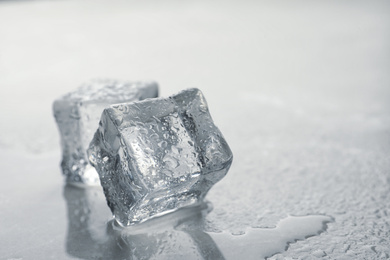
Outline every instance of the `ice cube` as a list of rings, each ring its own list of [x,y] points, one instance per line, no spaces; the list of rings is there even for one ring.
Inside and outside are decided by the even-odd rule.
[[[118,104],[104,110],[96,133],[88,151],[90,162],[98,171],[108,204],[116,219],[123,226],[129,226],[172,211],[185,206],[195,205],[202,202],[209,189],[227,173],[232,161],[232,152],[219,130],[214,124],[208,110],[206,100],[199,89],[188,89],[168,98],[159,98],[130,103]]]
[[[100,185],[99,177],[96,171],[88,162],[86,151],[93,136],[99,125],[99,120],[103,110],[105,108],[112,104],[140,100],[147,98],[153,98],[158,96],[158,85],[154,82],[126,82],[110,80],[95,80],[83,85],[75,91],[67,94],[55,101],[53,105],[53,112],[60,131],[62,150],[62,160],[61,167],[68,183],[94,185]]]

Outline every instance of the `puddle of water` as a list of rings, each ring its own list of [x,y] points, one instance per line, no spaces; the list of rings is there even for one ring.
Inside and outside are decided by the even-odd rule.
[[[126,228],[119,227],[111,217],[102,190],[94,188],[82,189],[66,186],[63,193],[68,208],[68,227],[66,249],[69,255],[84,259],[104,258],[125,259],[151,259],[155,258],[164,259],[178,258],[183,259],[259,259],[268,257],[286,250],[289,244],[318,234],[326,230],[326,223],[333,221],[331,217],[321,215],[291,216],[281,220],[275,228],[251,228],[241,232],[230,233],[226,232],[216,233],[203,231],[204,218],[211,209],[210,203],[201,204],[196,207],[185,208],[173,213],[153,219],[142,224]]]
[[[209,233],[225,257],[225,259],[263,259],[284,251],[288,248],[289,244],[313,236],[317,235],[326,230],[327,226],[326,224],[335,220],[330,217],[322,215],[309,215],[307,216],[290,216],[280,221],[276,228],[251,228],[245,231],[245,234],[238,236],[227,232],[217,233]]]

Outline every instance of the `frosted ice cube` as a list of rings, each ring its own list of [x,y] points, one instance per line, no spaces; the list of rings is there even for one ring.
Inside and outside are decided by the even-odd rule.
[[[195,205],[202,201],[209,189],[227,173],[232,161],[232,154],[230,149],[218,128],[214,124],[208,110],[206,100],[199,89],[188,89],[168,98],[149,99],[144,101],[114,105],[104,110],[96,133],[88,151],[90,162],[98,171],[108,204],[116,219],[121,225],[126,226],[142,222],[150,218],[164,214],[189,205]]]
[[[61,135],[62,155],[62,160],[61,167],[68,183],[79,184],[100,185],[99,177],[95,170],[88,162],[86,151],[99,124],[99,120],[103,109],[112,104],[140,100],[147,98],[153,98],[158,96],[158,85],[154,82],[122,82],[111,80],[95,80],[83,85],[75,91],[67,94],[55,101],[53,105],[53,111]]]

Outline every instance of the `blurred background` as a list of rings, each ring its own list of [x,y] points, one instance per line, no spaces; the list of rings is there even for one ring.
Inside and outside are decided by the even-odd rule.
[[[28,203],[22,199],[16,208],[12,193],[37,198],[29,189],[42,195],[50,185],[40,185],[46,173],[55,176],[62,208],[58,209],[66,226],[66,216],[59,169],[60,152],[59,139],[51,108],[53,100],[76,88],[83,82],[96,78],[107,78],[127,80],[156,80],[160,85],[160,96],[167,96],[189,87],[199,87],[206,96],[212,116],[230,145],[235,157],[230,173],[207,196],[215,208],[206,218],[203,230],[245,234],[248,228],[273,227],[288,215],[323,214],[335,219],[326,232],[295,244],[274,258],[316,256],[332,259],[339,257],[381,259],[390,258],[390,152],[390,1],[380,1],[152,1],[36,1],[0,1],[0,141],[2,177],[10,180],[0,188],[0,204],[3,223],[22,222]],[[6,235],[0,238],[0,243],[9,236],[22,245],[28,243],[18,236],[22,230],[8,225]],[[7,249],[7,257],[23,257],[25,252],[37,256],[36,247],[14,256],[15,249]],[[65,249],[48,249],[58,259],[65,258]],[[29,174],[19,164],[23,164],[22,156],[30,157]],[[20,184],[27,173],[32,180],[28,184]],[[32,207],[36,213],[44,206],[36,202]],[[62,245],[66,235],[63,236],[54,242]],[[42,164],[50,165],[44,171]],[[48,229],[45,236],[52,237]]]
[[[198,87],[205,92],[214,113],[228,114],[226,110],[239,109],[243,102],[267,102],[279,106],[288,103],[297,108],[307,105],[321,106],[327,111],[341,110],[368,111],[375,114],[387,107],[389,92],[389,53],[390,29],[389,6],[388,2],[344,1],[268,1],[245,1],[240,3],[233,1],[201,1],[184,3],[177,1],[149,1],[142,3],[135,1],[115,1],[109,4],[103,1],[0,1],[0,85],[1,145],[6,147],[23,146],[31,150],[57,149],[57,135],[51,115],[51,105],[54,99],[72,90],[91,78],[109,78],[129,80],[153,79],[161,84],[161,95],[166,96],[188,87]],[[228,95],[235,98],[234,107],[214,107],[215,99],[227,99]]]

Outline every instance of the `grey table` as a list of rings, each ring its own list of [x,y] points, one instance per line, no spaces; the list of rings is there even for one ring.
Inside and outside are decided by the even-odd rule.
[[[296,1],[185,2],[85,1],[0,1],[0,165],[0,259],[7,259],[233,259],[313,259],[385,259],[390,257],[390,102],[390,3],[385,1]],[[206,198],[214,206],[211,212],[185,211],[132,230],[120,230],[113,223],[100,188],[81,189],[65,186],[59,167],[60,157],[59,138],[51,110],[52,100],[92,78],[109,78],[129,80],[155,80],[159,82],[162,96],[167,96],[189,87],[199,87],[207,98],[212,116],[232,148],[234,161],[228,175],[211,190]]]

